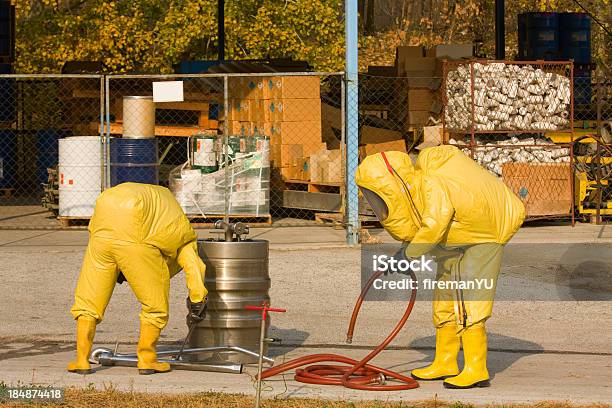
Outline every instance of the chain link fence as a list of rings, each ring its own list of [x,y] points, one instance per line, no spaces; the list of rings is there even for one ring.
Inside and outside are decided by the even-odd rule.
[[[18,207],[40,208],[41,204],[54,213],[71,214],[80,204],[80,196],[89,196],[95,200],[103,187],[101,162],[102,142],[100,125],[103,112],[103,77],[94,75],[0,75],[0,184],[1,204],[6,211],[2,211],[10,218],[12,212],[19,212]],[[79,210],[87,213],[86,207]]]
[[[127,180],[160,184],[170,188],[188,216],[196,223],[207,224],[219,218],[246,220],[253,224],[297,225],[314,221],[319,212],[342,214],[344,188],[341,86],[342,76],[338,74],[294,73],[290,74],[242,74],[151,76],[107,76],[107,152],[105,164],[110,187]],[[183,97],[167,102],[153,102],[154,87],[165,85],[180,91]]]
[[[489,72],[473,63],[456,64],[436,71],[436,75],[397,77],[395,69],[375,69],[359,76],[359,117],[353,124],[345,123],[345,85],[342,73],[150,75],[4,75],[0,76],[0,203],[3,218],[21,222],[18,213],[44,212],[49,219],[59,216],[65,225],[80,225],[73,220],[88,220],[99,191],[127,180],[168,186],[194,224],[209,224],[220,218],[245,220],[255,225],[301,225],[321,222],[338,226],[346,226],[346,126],[359,133],[359,158],[390,149],[414,153],[416,149],[443,143],[455,144],[512,188],[526,202],[531,218],[578,215],[580,219],[605,218],[612,209],[612,191],[609,187],[612,102],[610,80],[597,71],[591,76],[587,91],[578,89],[587,83],[574,80],[566,62],[529,67],[535,79],[515,90],[502,83],[510,77],[497,65]],[[181,88],[182,98],[153,103],[153,91],[157,86],[166,97]],[[377,221],[365,202],[359,201],[360,222]],[[522,127],[528,112],[532,123],[544,122],[555,128]],[[551,109],[561,120],[543,120]],[[588,103],[578,103],[583,93],[589,93]],[[467,80],[459,78],[459,68],[464,67]],[[548,88],[538,85],[537,80],[552,82]],[[523,107],[510,103],[520,95]],[[549,103],[551,92],[554,88],[556,105]],[[502,64],[516,70],[526,65]],[[562,87],[570,87],[569,102]]]

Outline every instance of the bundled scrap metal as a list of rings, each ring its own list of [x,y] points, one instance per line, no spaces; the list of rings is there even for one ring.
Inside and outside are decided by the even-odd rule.
[[[473,105],[474,130],[478,131],[511,130],[551,131],[568,129],[569,121],[569,108],[571,99],[570,82],[567,77],[542,70],[529,65],[521,66],[515,64],[495,63],[477,63],[473,65],[473,86],[474,90]],[[445,111],[445,121],[448,129],[467,130],[472,128],[472,85],[470,65],[459,65],[456,70],[448,72],[446,84],[446,93],[447,103]]]
[[[569,147],[558,146],[548,139],[542,138],[532,138],[520,139],[516,137],[511,137],[510,139],[504,140],[494,143],[485,142],[477,139],[473,157],[479,164],[487,169],[496,176],[501,176],[502,172],[503,164],[512,162],[527,163],[570,163],[570,151]],[[466,154],[471,156],[472,152],[470,148],[465,144],[454,139],[450,139],[449,144],[455,145],[460,148]]]

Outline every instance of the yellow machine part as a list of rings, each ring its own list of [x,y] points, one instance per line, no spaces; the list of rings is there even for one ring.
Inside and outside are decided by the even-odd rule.
[[[598,183],[594,180],[588,180],[587,174],[583,172],[576,173],[575,182],[575,204],[578,209],[580,214],[596,214],[597,210],[594,208],[585,208],[584,205],[585,200],[589,197],[589,192],[598,189],[594,186]],[[612,215],[612,201],[608,201],[606,202],[602,202],[602,208],[598,211],[602,215]],[[605,179],[600,181],[602,185],[609,185],[610,180]],[[604,158],[611,161],[612,159],[608,158]]]

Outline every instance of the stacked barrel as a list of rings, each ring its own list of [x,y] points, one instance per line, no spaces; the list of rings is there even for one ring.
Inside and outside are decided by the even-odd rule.
[[[110,139],[110,169],[111,187],[126,182],[135,182],[149,184],[159,184],[158,142],[155,136],[155,104],[151,96],[124,96],[123,101],[123,137]]]
[[[546,13],[535,12],[518,14],[518,37],[519,49],[518,56],[519,60],[561,60],[574,62],[574,109],[578,112],[590,110],[591,94],[591,72],[593,68],[591,56],[591,24],[590,15],[583,13]]]

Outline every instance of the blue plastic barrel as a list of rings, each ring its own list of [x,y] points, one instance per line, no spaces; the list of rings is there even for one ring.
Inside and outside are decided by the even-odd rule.
[[[527,32],[526,19],[526,13],[522,13],[517,15],[518,31],[517,30],[518,39],[518,57],[517,55],[518,60],[526,60],[525,53],[525,49]]]
[[[524,17],[520,17],[521,25],[524,32],[520,37],[523,41],[523,45],[519,42],[519,55],[523,55],[524,59],[529,60],[560,60],[559,43],[559,18],[557,13],[523,13]]]
[[[591,107],[592,90],[591,77],[591,71],[588,69],[580,69],[576,68],[574,71],[574,109],[577,111],[589,110]]]
[[[17,140],[14,131],[10,130],[0,130],[0,188],[15,188],[17,166]]]
[[[111,187],[126,182],[134,182],[148,184],[159,184],[158,169],[158,142],[156,138],[136,139],[112,138],[110,144]]]
[[[203,73],[207,72],[209,68],[219,65],[221,62],[218,60],[195,60],[187,61],[189,60],[180,61],[176,70],[178,74],[194,74]]]
[[[36,178],[39,188],[41,183],[46,183],[48,180],[48,175],[47,168],[52,168],[58,165],[59,146],[58,143],[59,139],[70,135],[69,131],[54,129],[42,129],[35,132],[37,155]]]
[[[16,80],[13,78],[0,77],[0,122],[15,122],[15,107],[17,103],[16,96]],[[13,73],[12,64],[0,64],[0,74],[9,74]]]
[[[576,63],[581,64],[591,64],[591,20],[589,15],[585,13],[561,13],[559,16],[559,28],[560,34],[559,43],[561,58],[565,60],[572,60]]]

